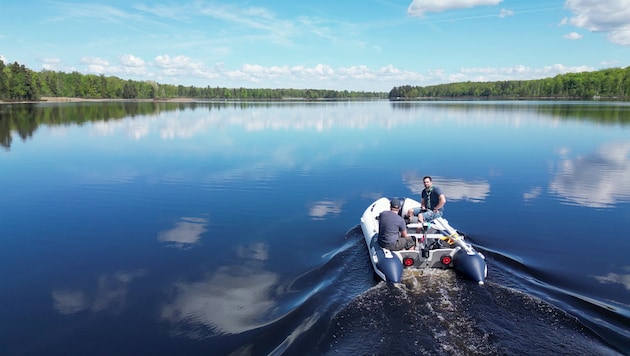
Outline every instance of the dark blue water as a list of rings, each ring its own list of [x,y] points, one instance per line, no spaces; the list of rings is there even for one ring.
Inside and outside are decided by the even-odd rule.
[[[391,103],[385,101],[349,103],[111,103],[0,105],[0,190],[0,355],[177,354],[255,355],[385,354],[451,355],[522,354],[613,355],[630,353],[630,105],[625,103],[583,102],[439,102]],[[400,287],[380,282],[373,273],[359,225],[360,214],[373,201],[382,196],[419,197],[422,176],[430,174],[447,195],[446,218],[486,254],[489,271],[487,283],[482,287],[447,270],[407,271]]]

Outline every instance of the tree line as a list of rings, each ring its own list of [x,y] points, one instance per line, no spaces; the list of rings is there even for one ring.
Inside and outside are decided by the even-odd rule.
[[[37,101],[44,97],[67,97],[91,99],[154,99],[187,98],[206,100],[271,100],[294,99],[319,100],[324,99],[334,100],[363,99],[387,99],[387,92],[342,91],[315,89],[264,89],[212,87],[200,87],[163,84],[152,81],[142,81],[126,80],[113,76],[84,74],[74,71],[70,73],[46,70],[37,72],[25,67],[17,62],[7,65],[0,59],[0,100],[7,101]]]
[[[315,89],[285,89],[202,87],[163,84],[152,81],[142,81],[126,80],[113,76],[82,74],[75,71],[68,73],[46,70],[36,72],[16,62],[6,65],[0,59],[0,101],[37,101],[44,97],[69,97],[91,99],[156,99],[187,98],[205,100],[282,100],[291,99],[322,100],[377,99],[404,100],[430,98],[451,98],[455,99],[470,98],[493,99],[600,99],[628,100],[630,96],[630,67],[622,68],[614,68],[591,72],[569,73],[542,79],[518,81],[514,80],[487,82],[463,82],[426,86],[414,86],[408,85],[395,87],[388,93],[374,92],[342,91]]]
[[[570,73],[544,79],[520,81],[468,82],[453,83],[421,87],[408,85],[393,88],[389,93],[389,100],[402,100],[428,98],[453,98],[516,99],[603,99],[626,100],[630,99],[630,67],[624,68],[614,68],[590,72]]]

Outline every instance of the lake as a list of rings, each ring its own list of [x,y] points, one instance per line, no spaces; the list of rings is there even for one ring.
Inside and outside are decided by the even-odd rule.
[[[0,104],[0,184],[3,199],[0,208],[0,355],[134,355],[143,354],[256,355],[410,354],[426,355],[549,354],[630,355],[630,102],[499,101],[433,101],[411,102],[368,101],[364,102],[241,102],[213,103],[117,102]],[[447,270],[406,271],[401,286],[379,281],[372,269],[359,224],[364,209],[380,196],[419,198],[425,174],[446,193],[445,218],[485,254],[489,272],[484,287]]]

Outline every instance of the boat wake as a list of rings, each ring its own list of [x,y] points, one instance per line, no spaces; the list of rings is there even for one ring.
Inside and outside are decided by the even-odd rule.
[[[493,282],[513,291],[524,294],[536,300],[540,299],[552,303],[554,308],[568,312],[578,321],[581,329],[589,329],[589,333],[596,335],[606,343],[615,347],[625,354],[630,352],[628,341],[630,337],[630,332],[622,325],[628,325],[630,318],[627,313],[627,307],[611,300],[597,300],[588,296],[580,294],[578,290],[588,290],[579,279],[571,282],[568,277],[540,267],[534,267],[535,263],[514,258],[499,251],[485,250],[484,252],[493,262]]]
[[[382,282],[354,300],[336,315],[331,323],[334,327],[328,331],[322,342],[331,346],[326,352],[332,354],[342,354],[350,352],[357,354],[373,353],[377,349],[379,354],[458,355],[515,354],[618,354],[581,325],[577,319],[541,300],[515,290],[491,283],[481,288],[473,282],[463,280],[452,271],[447,270],[427,269],[405,275],[401,284],[393,285]]]
[[[406,269],[400,283],[394,284],[381,281],[375,277],[373,286],[352,300],[335,313],[324,332],[317,336],[318,342],[312,349],[318,354],[375,354],[456,355],[518,354],[585,354],[620,355],[574,317],[537,297],[493,281],[496,276],[499,281],[505,276],[502,272],[495,275],[482,287],[450,269]],[[343,257],[354,261],[363,258],[368,251],[353,248],[350,256]],[[366,270],[351,272],[362,274],[370,273]]]
[[[248,341],[237,348],[227,347],[223,350],[234,354],[311,355],[356,354],[454,355],[519,354],[582,354],[619,355],[574,317],[536,297],[500,282],[507,277],[504,271],[493,271],[491,279],[482,287],[451,269],[405,269],[400,283],[395,284],[382,281],[373,273],[359,227],[355,227],[346,234],[343,246],[323,256],[324,263],[290,281],[275,280],[266,290],[273,292],[274,309],[265,323],[232,336],[235,340],[247,336]],[[494,269],[502,267],[493,261]]]

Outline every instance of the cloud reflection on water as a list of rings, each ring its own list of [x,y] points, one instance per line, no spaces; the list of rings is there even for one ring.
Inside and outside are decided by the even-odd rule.
[[[432,177],[434,185],[440,187],[443,191],[448,201],[469,201],[474,203],[483,202],[490,193],[490,185],[488,182],[481,180],[474,182],[467,182],[462,179],[455,179],[440,177]],[[403,176],[403,181],[412,192],[418,196],[414,197],[410,197],[419,201],[421,193],[424,188],[422,177],[411,174]]]
[[[278,282],[278,274],[244,266],[223,266],[215,274],[197,282],[178,282],[173,287],[173,300],[162,307],[160,314],[160,318],[173,324],[174,332],[193,338],[202,338],[210,335],[206,332],[199,331],[194,325],[204,325],[214,332],[220,334],[237,334],[260,327],[271,322],[266,316],[276,305],[273,296],[274,287]]]
[[[315,203],[310,207],[309,211],[309,215],[315,220],[323,220],[326,216],[330,214],[335,215],[340,214],[343,203],[339,201],[329,200],[324,200]]]
[[[234,145],[236,140],[225,134],[230,127],[236,127],[248,132],[275,131],[321,132],[338,129],[364,130],[370,127],[383,128],[389,130],[401,125],[410,124],[421,120],[424,125],[442,125],[447,121],[456,125],[473,127],[499,125],[509,127],[521,127],[527,125],[557,126],[557,122],[550,120],[545,115],[532,117],[531,112],[524,112],[517,106],[506,106],[505,110],[514,111],[509,115],[497,114],[495,106],[466,103],[462,104],[408,103],[391,103],[387,106],[377,102],[370,104],[363,103],[337,103],[330,105],[322,103],[306,103],[289,106],[285,103],[258,106],[252,103],[240,108],[238,103],[229,104],[224,107],[200,104],[194,109],[161,112],[156,115],[137,116],[132,118],[118,121],[102,121],[94,123],[91,130],[93,135],[106,136],[122,133],[127,137],[138,140],[154,134],[163,140],[190,139],[203,132],[222,132],[216,139],[227,145]],[[391,110],[396,110],[394,115]]]
[[[326,115],[321,115],[315,110],[295,110],[301,115],[279,115],[280,108],[261,108],[251,107],[246,110],[232,112],[227,116],[220,112],[199,110],[185,111],[165,112],[155,116],[143,116],[117,121],[103,121],[95,122],[91,129],[91,133],[96,136],[110,136],[121,132],[127,137],[137,140],[145,138],[153,133],[165,140],[182,139],[189,139],[200,133],[217,131],[217,129],[223,132],[229,127],[240,127],[249,132],[270,130],[274,131],[287,130],[320,132],[337,128],[363,129],[371,125],[376,125],[390,128],[396,124],[414,121],[415,117],[407,117],[403,115],[393,119],[387,106],[381,106],[382,112],[373,112],[374,108],[368,109],[361,105],[341,107],[337,104],[335,109],[328,110]],[[222,139],[223,143],[233,145],[235,141]],[[311,117],[311,111],[317,114]]]
[[[524,200],[526,201],[533,200],[540,196],[542,193],[542,188],[540,187],[534,187],[529,190],[529,191],[524,193],[523,196]]]
[[[160,318],[171,323],[173,328],[173,333],[195,339],[207,337],[212,333],[225,334],[237,334],[263,326],[273,321],[271,315],[277,306],[274,296],[279,278],[277,274],[261,269],[261,262],[267,261],[269,254],[268,245],[264,243],[255,243],[245,246],[238,246],[237,255],[244,265],[225,266],[218,268],[216,272],[199,281],[187,282],[178,282],[173,285],[169,301],[162,306],[160,313]],[[207,330],[199,329],[199,326],[207,327]]]
[[[564,198],[570,203],[582,206],[596,208],[609,208],[620,202],[630,201],[630,142],[619,142],[602,145],[594,154],[562,159],[559,164],[554,176],[551,180],[549,189],[552,193]]]
[[[160,232],[157,237],[159,241],[171,243],[176,247],[182,249],[186,249],[199,242],[203,233],[207,231],[208,220],[205,218],[183,217],[182,216],[181,221],[177,222],[174,228]]]
[[[256,243],[253,243],[246,246],[240,245],[237,249],[237,256],[241,258],[248,258],[257,261],[267,261],[269,257],[269,248],[267,244],[260,242]]]
[[[603,284],[619,284],[625,287],[625,289],[630,291],[630,274],[607,273],[609,274],[602,276],[595,276],[594,278],[598,281]],[[630,266],[626,266],[623,270],[630,272]]]
[[[109,311],[116,313],[121,312],[125,307],[130,284],[136,279],[145,275],[146,270],[137,270],[130,272],[119,271],[111,275],[102,275],[98,277],[97,287],[94,292],[78,289],[57,289],[52,291],[53,307],[57,312],[63,315],[69,315],[84,311],[90,311],[94,312]]]

